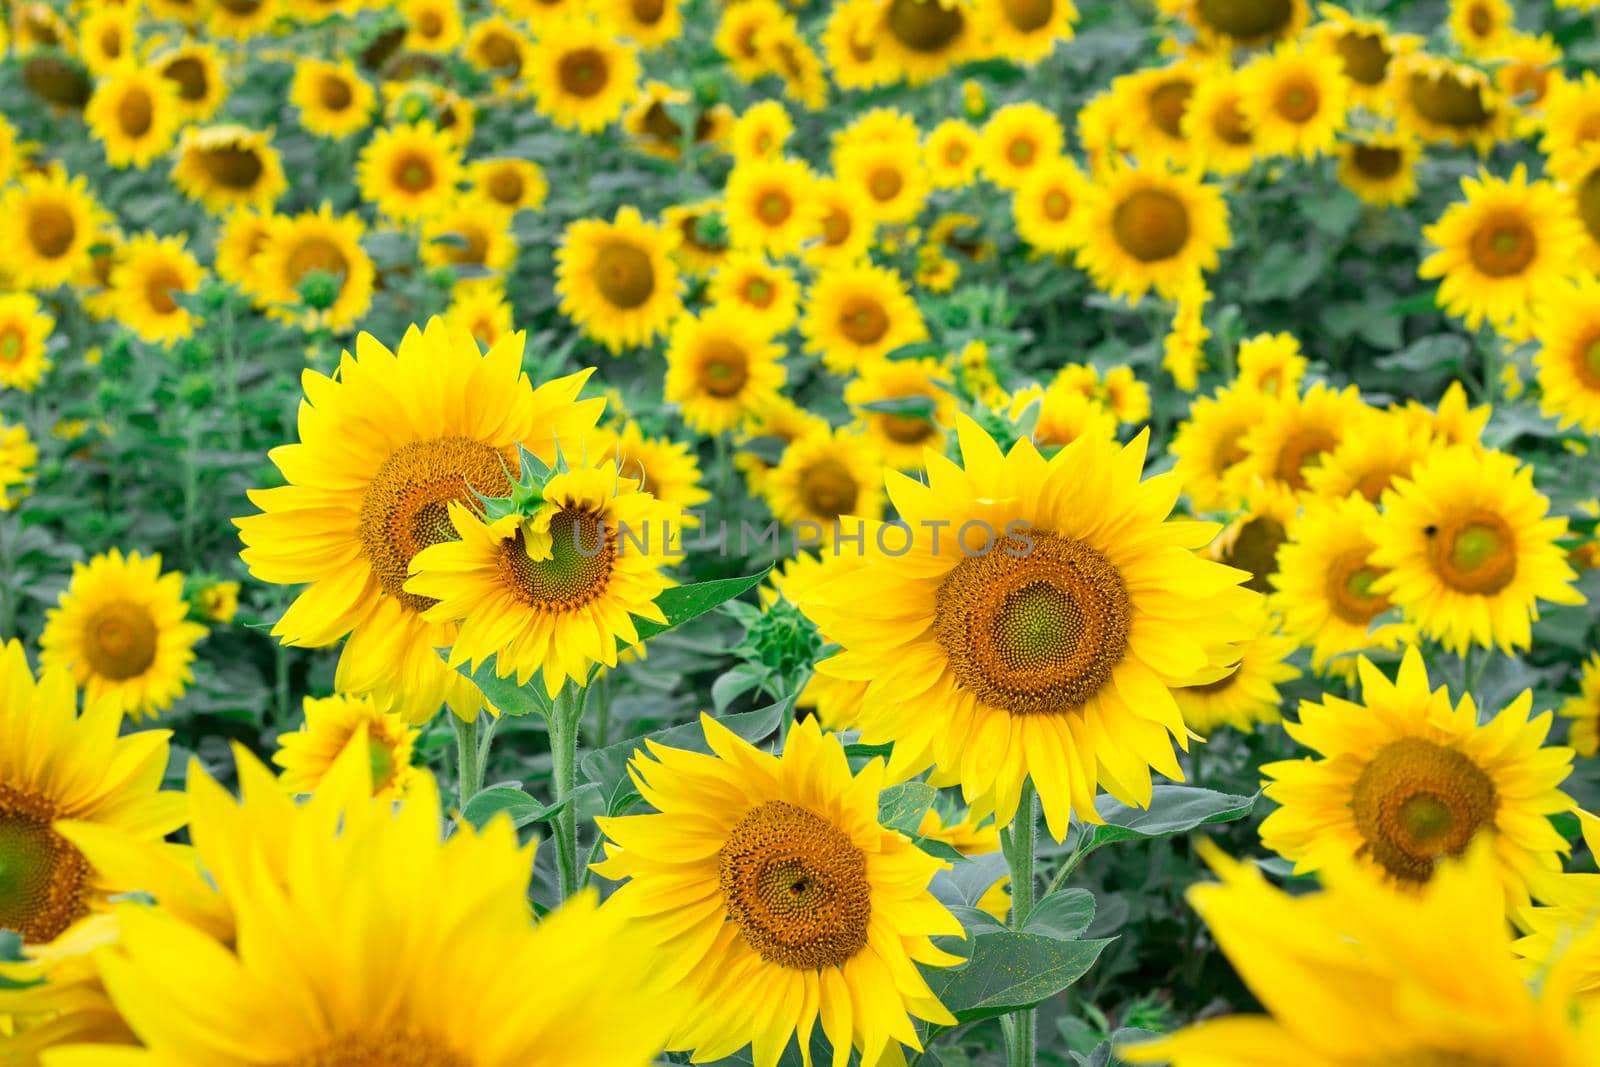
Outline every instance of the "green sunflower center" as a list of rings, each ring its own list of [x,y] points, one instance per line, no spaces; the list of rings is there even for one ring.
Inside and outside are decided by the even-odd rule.
[[[23,339],[19,332],[13,328],[9,328],[0,333],[0,363],[13,364],[19,361],[25,349]]]
[[[1156,189],[1138,189],[1129,194],[1113,211],[1112,230],[1116,241],[1125,252],[1142,262],[1153,263],[1171,258],[1181,252],[1188,242],[1191,228],[1188,210],[1179,197],[1167,191]]]
[[[1397,878],[1418,883],[1430,879],[1436,860],[1460,854],[1480,828],[1492,823],[1499,802],[1495,788],[1487,774],[1465,754],[1421,737],[1406,737],[1382,747],[1362,771],[1353,788],[1351,806],[1358,829],[1372,858]]]
[[[965,17],[957,5],[946,6],[938,0],[892,0],[888,9],[887,26],[893,36],[905,47],[915,52],[931,54],[940,52],[951,46],[961,35],[965,27]]]
[[[757,277],[752,277],[747,280],[743,290],[743,299],[747,304],[760,308],[766,308],[770,306],[775,295],[774,288],[767,280]]]
[[[1278,519],[1262,514],[1245,521],[1222,556],[1222,562],[1249,572],[1252,578],[1243,583],[1245,587],[1264,594],[1272,592],[1271,576],[1277,572],[1277,551],[1288,539],[1284,525]]]
[[[654,268],[649,253],[629,241],[613,240],[602,246],[594,257],[593,278],[596,287],[607,302],[622,310],[631,310],[647,304],[653,294],[656,280]]]
[[[1016,714],[1053,713],[1079,708],[1106,685],[1127,651],[1133,607],[1120,572],[1104,555],[1079,539],[1032,530],[1033,551],[1014,556],[1026,546],[1009,538],[996,544],[991,551],[964,559],[943,579],[936,596],[935,635],[959,683],[988,705]]]
[[[1054,0],[1002,0],[1001,9],[1007,21],[1016,31],[1026,34],[1042,29],[1050,23],[1055,11]]]
[[[212,181],[233,190],[249,190],[254,188],[265,172],[265,163],[259,152],[250,146],[234,144],[207,149],[200,153],[200,162]]]
[[[1386,77],[1391,57],[1384,39],[1380,34],[1358,30],[1353,30],[1341,35],[1335,43],[1335,47],[1343,63],[1343,71],[1346,76],[1359,85],[1370,87],[1382,84]]]
[[[1210,28],[1236,38],[1251,39],[1273,36],[1285,30],[1291,24],[1294,14],[1293,0],[1197,0],[1195,11],[1200,21]]]
[[[29,243],[36,254],[49,259],[59,258],[67,254],[74,245],[77,235],[77,224],[72,214],[65,206],[51,202],[33,203],[29,212],[27,230]]]
[[[1053,222],[1060,222],[1065,220],[1070,214],[1072,203],[1071,196],[1062,189],[1051,189],[1046,192],[1041,205],[1042,211],[1046,218]]]
[[[116,113],[117,122],[123,134],[131,138],[138,138],[147,134],[154,124],[155,109],[153,101],[148,91],[141,86],[135,86],[126,91],[118,102]]]
[[[1494,595],[1506,588],[1515,579],[1517,568],[1516,538],[1512,530],[1501,516],[1482,510],[1473,510],[1438,524],[1428,538],[1428,558],[1436,574],[1447,585],[1460,592],[1478,595]]]
[[[772,226],[780,226],[789,219],[793,211],[793,204],[787,193],[779,189],[771,189],[762,193],[756,201],[756,214],[765,225]]]
[[[605,591],[616,557],[615,533],[603,531],[601,519],[587,512],[564,507],[552,518],[549,528],[551,542],[548,559],[534,560],[529,557],[522,534],[501,543],[499,564],[503,583],[522,602],[538,609],[561,612],[574,610],[590,603]]]
[[[373,1036],[350,1036],[339,1038],[319,1049],[275,1067],[471,1067],[471,1060],[449,1048],[430,1036],[413,1032],[399,1032]]]
[[[711,396],[722,399],[738,396],[749,380],[748,358],[744,350],[733,344],[722,340],[712,340],[703,347],[699,369],[699,384],[702,390]]]
[[[155,661],[159,644],[159,630],[147,607],[130,601],[118,600],[103,605],[92,614],[85,625],[82,653],[90,668],[97,676],[117,682],[143,675]]]
[[[580,48],[568,53],[561,58],[558,64],[558,80],[563,90],[574,97],[589,98],[598,95],[607,87],[609,66],[599,50],[592,48]]]
[[[475,492],[492,497],[505,495],[511,489],[506,466],[516,461],[488,444],[459,435],[406,443],[394,451],[374,475],[363,496],[359,521],[359,533],[366,556],[382,589],[413,611],[424,611],[436,601],[404,591],[412,557],[428,546],[458,538],[448,516],[449,502],[471,503]]]
[[[824,818],[784,801],[768,801],[746,814],[733,828],[718,854],[719,882],[728,917],[736,923],[745,942],[766,961],[806,972],[840,966],[866,946],[873,899],[864,854],[843,831]]]
[[[1012,139],[1006,147],[1006,158],[1011,165],[1017,167],[1027,167],[1033,163],[1037,154],[1037,146],[1030,136],[1023,135]]]
[[[0,782],[0,929],[16,930],[25,943],[40,944],[52,940],[88,911],[85,900],[91,868],[81,854],[51,827],[56,812],[44,799]]]
[[[1366,626],[1371,620],[1389,609],[1390,605],[1384,596],[1373,592],[1373,585],[1381,575],[1381,571],[1367,564],[1368,553],[1362,548],[1339,555],[1328,568],[1326,594],[1329,606],[1335,616],[1353,625]]]
[[[824,458],[807,466],[800,474],[799,494],[810,514],[831,519],[849,514],[856,506],[860,491],[860,487],[854,475],[844,463],[832,458]]]

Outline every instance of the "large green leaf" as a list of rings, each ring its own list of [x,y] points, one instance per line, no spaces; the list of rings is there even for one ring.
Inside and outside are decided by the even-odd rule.
[[[463,816],[476,827],[480,828],[502,812],[508,814],[517,828],[537,821],[547,821],[570,805],[586,808],[594,807],[598,799],[599,787],[593,783],[586,783],[562,801],[546,805],[514,785],[496,785],[485,788],[469,799],[462,812]]]
[[[1066,888],[1050,894],[1035,904],[1022,924],[1022,932],[1038,934],[1063,940],[1072,940],[1081,937],[1093,921],[1095,913],[1095,898],[1090,891],[1080,888]]]
[[[458,672],[471,679],[502,714],[515,717],[537,714],[548,717],[553,703],[545,691],[541,677],[536,673],[527,686],[518,686],[514,675],[502,678],[498,675],[496,659],[492,655],[474,670],[469,670],[466,664],[457,667]]]
[[[656,604],[667,620],[665,624],[642,619],[636,620],[636,628],[641,641],[673,629],[702,615],[756,587],[766,578],[769,568],[757,573],[741,577],[715,580],[674,587],[666,590],[656,600]]]
[[[938,791],[926,782],[918,781],[909,781],[883,789],[879,799],[879,820],[883,825],[910,835],[916,835],[922,819],[932,804]]]
[[[1096,809],[1105,821],[1103,825],[1085,826],[1083,832],[1089,835],[1086,847],[1095,848],[1118,841],[1167,837],[1191,831],[1202,825],[1231,822],[1247,817],[1253,809],[1257,797],[1231,795],[1197,787],[1162,784],[1154,787],[1149,809],[1132,808],[1105,794],[1097,798]]]
[[[1094,963],[1110,940],[1063,940],[1035,933],[1008,930],[982,933],[972,938],[970,960],[962,967],[926,972],[929,985],[948,1010],[961,1022],[998,1016],[1032,1007],[1076,982]]]

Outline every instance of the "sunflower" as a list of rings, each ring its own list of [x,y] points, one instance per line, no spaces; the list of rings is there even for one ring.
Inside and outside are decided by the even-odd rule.
[[[1581,77],[1564,81],[1550,92],[1545,111],[1544,131],[1541,147],[1548,158],[1548,168],[1551,173],[1574,183],[1580,172],[1587,173],[1588,165],[1595,157],[1594,148],[1600,144],[1600,77],[1587,70]]]
[[[792,119],[783,103],[778,100],[764,100],[750,106],[735,120],[730,135],[731,151],[735,160],[779,158],[794,128]]]
[[[16,128],[5,117],[0,117],[0,183],[9,183],[23,160],[23,152],[20,150]]]
[[[1358,495],[1375,504],[1396,479],[1410,476],[1415,465],[1428,457],[1437,445],[1428,429],[1400,412],[1389,410],[1359,416],[1354,432],[1344,434],[1338,444],[1321,456],[1320,462],[1305,471],[1306,485],[1311,494],[1331,499]]]
[[[884,512],[883,460],[864,434],[847,429],[806,436],[788,445],[780,461],[763,482],[763,493],[775,517],[798,532],[803,525],[812,533],[814,542],[831,547],[841,536],[861,537],[863,519],[874,524]]]
[[[992,182],[1004,189],[1015,190],[1037,169],[1060,156],[1064,138],[1060,123],[1052,113],[1036,103],[1020,102],[1003,106],[993,114],[983,128],[980,147],[983,173]]]
[[[787,21],[766,26],[757,35],[757,46],[769,70],[782,80],[786,96],[808,110],[817,111],[827,105],[829,84],[822,59],[808,41]]]
[[[1273,578],[1278,568],[1277,552],[1288,540],[1287,530],[1298,512],[1298,502],[1289,494],[1263,484],[1258,480],[1242,493],[1239,510],[1206,549],[1206,555],[1248,575],[1243,584],[1247,589],[1263,594],[1271,592]]]
[[[399,221],[416,221],[439,211],[452,200],[464,174],[459,149],[430,121],[413,125],[399,125],[380,130],[361,151],[356,170],[356,177],[362,196],[386,215]]]
[[[1033,384],[1012,394],[1008,415],[1014,421],[1022,420],[1030,407],[1037,405],[1031,437],[1035,445],[1045,450],[1063,447],[1084,436],[1110,441],[1116,438],[1116,419],[1098,398],[1081,392],[1058,378],[1046,388]]]
[[[101,80],[85,109],[85,119],[94,135],[104,146],[107,162],[114,167],[144,167],[172,146],[179,127],[179,110],[176,90],[172,83],[153,70],[126,65]]]
[[[1018,236],[1034,249],[1051,254],[1064,255],[1073,249],[1078,230],[1073,223],[1073,212],[1084,200],[1089,183],[1070,159],[1059,157],[1043,163],[1025,178],[1012,197],[1012,213]]]
[[[710,273],[730,257],[730,246],[720,198],[671,205],[662,212],[662,223],[677,239],[672,255],[673,260],[685,271],[694,274]],[[757,0],[742,0],[749,4]]]
[[[979,9],[967,0],[888,0],[878,6],[878,22],[872,35],[875,46],[900,77],[914,85],[937,79],[958,64],[977,57],[984,45],[985,30]]]
[[[204,274],[200,262],[186,249],[184,237],[159,238],[151,234],[143,234],[129,240],[112,277],[112,298],[121,321],[143,340],[168,345],[192,334],[197,320],[177,298],[197,291]]]
[[[1000,826],[1016,816],[1025,779],[1033,779],[1053,838],[1064,838],[1071,816],[1095,821],[1094,793],[1099,783],[1125,803],[1144,807],[1150,800],[1150,769],[1181,779],[1171,743],[1187,744],[1187,730],[1170,690],[1227,661],[1231,643],[1249,636],[1241,614],[1254,598],[1236,587],[1243,574],[1195,555],[1216,534],[1215,524],[1166,520],[1180,487],[1170,473],[1140,483],[1147,436],[1126,446],[1084,435],[1046,461],[1026,439],[1004,454],[974,421],[960,416],[956,424],[965,466],[942,462],[929,467],[927,485],[890,473],[888,493],[906,525],[880,550],[869,537],[862,568],[803,597],[802,608],[844,650],[817,666],[822,675],[871,682],[859,716],[864,744],[894,742],[889,775],[897,780],[936,765],[941,784],[959,783],[976,814],[993,811]]]
[[[675,110],[689,105],[692,98],[688,92],[657,81],[649,81],[641,94],[624,115],[623,127],[640,151],[661,159],[676,160],[682,157],[686,130],[673,116]],[[730,107],[723,103],[718,103],[691,112],[693,118],[689,130],[691,143],[695,148],[723,147],[730,136],[736,123]]]
[[[830,432],[830,425],[827,419],[798,405],[781,394],[776,394],[758,404],[747,419],[736,441],[742,448],[757,444],[771,447],[766,449],[735,452],[734,466],[743,472],[752,495],[760,495],[773,466],[769,459],[773,452],[781,453],[789,444],[806,437]]]
[[[78,34],[80,41],[79,56],[92,74],[105,78],[121,67],[135,61],[135,48],[137,39],[136,10],[130,5],[108,5],[86,11],[78,24]]]
[[[455,0],[405,0],[399,10],[405,21],[406,31],[402,47],[407,50],[437,53],[451,52],[462,41],[463,25],[460,11]]]
[[[1368,528],[1376,547],[1371,561],[1387,571],[1372,587],[1393,600],[1424,633],[1462,654],[1472,645],[1498,645],[1508,653],[1531,645],[1531,622],[1538,617],[1536,602],[1541,599],[1558,604],[1580,604],[1584,599],[1570,584],[1575,577],[1557,540],[1566,534],[1566,519],[1547,517],[1549,501],[1533,487],[1532,470],[1509,455],[1461,446],[1439,450],[1383,493],[1383,515]]]
[[[432,121],[451,144],[463,152],[471,143],[476,126],[476,107],[472,101],[438,83],[422,80],[413,80],[405,82],[384,81],[381,86],[384,100],[383,111],[386,120],[392,124]]]
[[[1184,122],[1193,94],[1202,78],[1201,69],[1193,62],[1181,61],[1164,67],[1144,69],[1113,79],[1111,93],[1122,113],[1117,130],[1117,140],[1142,162],[1150,164],[1186,164],[1193,155],[1194,147],[1184,129]]]
[[[1258,628],[1254,635],[1236,645],[1234,651],[1235,661],[1209,671],[1216,676],[1200,683],[1174,688],[1173,695],[1189,729],[1202,736],[1209,735],[1227,726],[1246,733],[1258,724],[1279,722],[1282,699],[1279,686],[1300,677],[1301,671],[1287,661],[1297,646],[1293,640],[1277,635],[1272,619],[1261,606],[1254,613]]]
[[[739,80],[751,82],[769,73],[767,59],[760,49],[758,42],[766,28],[793,20],[776,0],[745,0],[724,7],[712,43],[727,61],[729,69]]]
[[[637,96],[640,70],[636,51],[618,38],[611,29],[584,18],[570,18],[544,28],[530,51],[524,68],[539,110],[558,126],[593,134],[621,116],[628,103]]]
[[[227,86],[221,52],[212,44],[190,43],[171,50],[152,59],[153,68],[177,87],[180,112],[184,122],[203,122],[209,120],[221,106],[227,94]]]
[[[1209,174],[1234,175],[1248,170],[1256,160],[1258,148],[1255,134],[1247,117],[1243,102],[1245,88],[1238,74],[1230,69],[1215,69],[1199,80],[1182,114],[1180,135],[1191,150],[1195,161]]]
[[[1205,342],[1212,336],[1204,321],[1204,312],[1211,295],[1202,282],[1195,280],[1176,299],[1171,327],[1163,343],[1162,367],[1172,376],[1175,385],[1184,392],[1194,392],[1198,387],[1199,374],[1206,368]]]
[[[444,505],[508,490],[507,464],[515,464],[518,446],[553,464],[558,441],[576,441],[593,428],[603,402],[576,400],[586,372],[532,387],[521,370],[523,335],[511,335],[482,355],[475,340],[434,318],[424,331],[410,328],[394,354],[367,333],[358,336],[355,356],[343,356],[337,379],[306,371],[309,400],[299,410],[300,442],[273,451],[287,485],[250,494],[263,513],[235,520],[246,548],[240,554],[256,578],[276,584],[308,584],[274,627],[273,634],[292,646],[325,646],[348,634],[335,682],[340,692],[372,693],[378,705],[415,723],[425,721],[445,702],[468,720],[476,715],[482,697],[474,686],[444,665],[433,650],[453,643],[455,627],[423,618],[434,602],[404,589],[412,558],[428,546],[454,537]],[[359,435],[340,430],[358,421],[368,428]]]
[[[1552,722],[1549,712],[1531,718],[1531,693],[1525,692],[1481,726],[1472,696],[1464,694],[1454,709],[1444,686],[1430,691],[1426,666],[1415,646],[1407,648],[1394,684],[1363,657],[1358,664],[1363,699],[1359,704],[1328,695],[1318,704],[1302,703],[1298,722],[1285,725],[1290,736],[1320,757],[1268,763],[1260,769],[1271,781],[1264,792],[1281,805],[1261,825],[1262,844],[1295,862],[1296,873],[1306,873],[1357,860],[1403,885],[1427,882],[1441,858],[1459,856],[1480,833],[1492,842],[1494,866],[1511,904],[1527,904],[1528,884],[1549,871],[1559,871],[1567,843],[1546,818],[1577,807],[1558,787],[1571,771],[1571,749],[1542,748]]]
[[[923,147],[923,161],[931,184],[938,189],[958,189],[975,182],[981,157],[982,140],[979,131],[961,119],[950,118],[942,121],[927,133]]]
[[[0,418],[0,512],[13,510],[23,497],[28,495],[38,457],[38,451],[31,439],[25,426],[9,424]]]
[[[1394,60],[1397,55],[1415,50],[1421,41],[1415,35],[1394,33],[1386,22],[1378,19],[1358,17],[1330,3],[1324,3],[1318,8],[1324,19],[1311,29],[1310,42],[1337,57],[1348,86],[1350,101],[1380,111],[1392,110]]]
[[[701,433],[716,434],[735,428],[761,406],[776,397],[784,382],[783,348],[737,307],[722,305],[710,308],[698,316],[683,314],[673,327],[668,348],[664,396],[667,402],[679,405],[686,424]]]
[[[446,324],[453,329],[470,333],[484,348],[489,348],[514,331],[514,312],[503,288],[503,279],[490,277],[463,280],[455,285],[451,294],[451,302],[443,314]]]
[[[501,818],[481,831],[459,824],[442,840],[437,786],[425,775],[404,804],[357,800],[345,772],[337,790],[296,805],[252,756],[239,755],[240,777],[252,785],[247,802],[238,803],[201,770],[189,776],[198,833],[192,861],[209,879],[200,890],[227,919],[206,923],[165,902],[155,908],[134,898],[117,905],[118,943],[96,957],[107,993],[137,1034],[139,1049],[83,1047],[61,1055],[66,1066],[237,1062],[242,1048],[263,1062],[303,1065],[411,1063],[474,1067],[600,1063],[645,1067],[667,1031],[660,1000],[646,999],[636,946],[616,913],[597,908],[593,894],[583,894],[533,924],[525,895],[533,867],[533,846],[519,847],[509,820]],[[561,974],[562,982],[532,1006],[502,977],[509,966],[521,973]],[[122,845],[97,834],[98,852],[122,853]],[[366,771],[348,761],[339,770]]]
[[[1496,86],[1504,98],[1519,111],[1517,133],[1529,137],[1543,129],[1543,113],[1550,94],[1566,81],[1560,70],[1563,57],[1562,51],[1548,35],[1538,37],[1513,33],[1498,46],[1495,74]]]
[[[897,75],[895,66],[876,39],[881,4],[876,0],[840,0],[832,5],[821,36],[821,44],[833,82],[841,89],[856,90],[876,88],[892,82]]]
[[[845,387],[842,398],[864,427],[874,447],[887,465],[904,471],[922,468],[925,448],[942,455],[957,409],[957,401],[948,389],[952,371],[945,362],[932,358],[875,361],[864,365]]]
[[[1395,97],[1400,125],[1429,143],[1472,144],[1483,154],[1503,136],[1509,124],[1509,108],[1485,75],[1476,68],[1418,51],[1401,54],[1394,59]]]
[[[905,345],[924,340],[928,336],[921,314],[900,276],[891,269],[864,262],[854,266],[833,268],[820,273],[809,290],[801,326],[809,350],[819,354],[825,367],[837,374],[847,374]]]
[[[178,161],[173,169],[173,178],[180,190],[215,213],[222,214],[241,207],[268,211],[288,187],[280,155],[272,145],[270,133],[231,124],[186,130],[180,144]]]
[[[1600,272],[1600,144],[1586,151],[1583,162],[1574,166],[1574,172],[1563,192],[1569,203],[1569,209],[1581,227],[1582,261],[1590,271]]]
[[[412,765],[413,746],[420,732],[393,713],[381,712],[368,696],[335,695],[323,698],[305,697],[303,702],[304,722],[299,730],[280,734],[272,761],[282,769],[281,782],[291,793],[306,794],[315,793],[342,753],[359,737],[367,749],[373,795],[382,798],[402,798],[422,773]]]
[[[8,891],[0,902],[0,926],[15,932],[30,946],[51,942],[91,911],[107,908],[109,896],[133,887],[115,885],[58,831],[63,821],[117,830],[142,842],[155,842],[184,823],[181,794],[158,791],[168,762],[168,730],[121,733],[122,710],[116,700],[91,696],[80,715],[71,676],[46,664],[36,683],[19,642],[11,641],[0,652],[0,756],[0,840],[4,841]]]
[[[679,0],[611,0],[606,9],[610,12],[612,21],[622,36],[629,38],[645,50],[655,49],[681,36],[683,24]]]
[[[509,269],[517,253],[517,242],[511,231],[511,214],[499,203],[481,196],[464,195],[457,198],[449,207],[425,220],[420,228],[421,258],[425,264],[497,273]]]
[[[609,441],[599,458],[605,462],[614,462],[621,476],[636,481],[640,489],[654,497],[669,509],[686,526],[698,525],[698,518],[690,513],[710,499],[710,493],[702,487],[698,460],[688,444],[663,437],[646,437],[637,423],[629,421],[617,432],[607,435]]]
[[[1309,0],[1158,0],[1161,7],[1188,22],[1205,48],[1221,54],[1240,47],[1262,47],[1293,38],[1304,28],[1310,16]]]
[[[1049,56],[1058,42],[1072,39],[1074,34],[1073,25],[1079,14],[1072,0],[985,0],[988,11],[989,46],[997,55],[1017,63],[1032,64]]]
[[[1241,106],[1260,152],[1309,158],[1333,151],[1338,132],[1344,127],[1348,105],[1347,82],[1341,74],[1339,60],[1326,52],[1303,46],[1286,44],[1254,60],[1240,71]]]
[[[298,62],[289,89],[288,101],[299,110],[299,121],[309,132],[325,137],[341,139],[368,128],[378,97],[371,85],[363,79],[350,61],[334,62],[304,59]]]
[[[724,195],[724,215],[732,243],[736,248],[764,251],[776,257],[795,253],[816,230],[820,221],[820,206],[811,193],[816,178],[804,162],[791,159],[748,158],[739,161],[728,177]]]
[[[269,31],[280,15],[280,0],[226,0],[208,6],[207,17],[207,28],[212,35],[244,41]],[[136,6],[129,3],[128,8]]]
[[[1235,385],[1259,391],[1269,396],[1291,396],[1298,393],[1307,365],[1297,338],[1286,331],[1274,334],[1258,334],[1241,341],[1235,355],[1236,372]]]
[[[1454,39],[1466,55],[1499,58],[1501,45],[1514,30],[1514,13],[1509,0],[1451,0],[1448,25]]]
[[[1269,398],[1249,388],[1220,389],[1214,396],[1197,398],[1190,408],[1188,419],[1180,424],[1170,449],[1176,458],[1174,468],[1193,507],[1200,512],[1212,512],[1230,509],[1240,501],[1234,470],[1245,460],[1244,437],[1259,423],[1271,403]]]
[[[678,273],[671,257],[678,234],[657,224],[646,223],[634,207],[621,207],[611,223],[595,218],[577,220],[567,227],[556,255],[557,290],[562,308],[589,336],[617,355],[623,348],[649,345],[657,334],[665,333],[681,311]]]
[[[1291,390],[1268,401],[1255,425],[1239,440],[1244,457],[1229,473],[1230,489],[1237,499],[1253,493],[1281,496],[1289,500],[1310,490],[1309,476],[1349,436],[1362,434],[1375,412],[1362,401],[1355,385],[1339,391],[1319,382],[1301,396]]]
[[[1405,134],[1366,133],[1341,143],[1339,150],[1338,179],[1365,203],[1380,207],[1399,206],[1410,202],[1417,194],[1416,168],[1421,155],[1420,148],[1414,138]]]
[[[1528,933],[1512,945],[1521,958],[1528,981],[1544,985],[1553,974],[1574,991],[1581,1008],[1591,1016],[1600,1004],[1600,931],[1594,912],[1597,875],[1585,870],[1557,876],[1542,884],[1540,897],[1548,906],[1524,908],[1515,917],[1520,928]],[[1584,686],[1589,709],[1572,708],[1581,717],[1573,723],[1574,745],[1580,748],[1579,731],[1593,756],[1595,704],[1600,697],[1600,685],[1595,674],[1600,667],[1593,659],[1586,668]],[[1581,810],[1577,814],[1583,839],[1591,857],[1600,855],[1600,817]]]
[[[1535,986],[1528,984],[1515,962],[1490,847],[1469,849],[1465,863],[1445,863],[1428,885],[1404,894],[1346,863],[1329,871],[1322,892],[1294,896],[1268,884],[1254,865],[1232,862],[1207,844],[1208,860],[1224,881],[1194,885],[1187,896],[1246,985],[1271,1014],[1218,1017],[1146,1043],[1120,1046],[1115,1055],[1130,1063],[1167,1063],[1174,1067],[1213,1067],[1220,1064],[1395,1065],[1483,1067],[1576,1067],[1589,1061],[1597,1037],[1594,1021],[1579,1014],[1570,1000],[1571,982],[1556,970]]]
[[[1352,654],[1375,649],[1393,650],[1400,638],[1410,636],[1408,628],[1376,622],[1392,609],[1387,597],[1372,588],[1384,572],[1370,563],[1375,544],[1367,533],[1378,514],[1374,505],[1360,496],[1306,501],[1303,513],[1287,525],[1286,540],[1277,550],[1277,569],[1269,580],[1274,588],[1273,607],[1282,617],[1282,634],[1311,649],[1311,667],[1320,672],[1344,669]]]
[[[6,267],[11,282],[21,288],[47,289],[69,281],[89,268],[92,248],[108,217],[90,193],[84,176],[70,178],[57,167],[46,171],[25,173],[0,195],[0,239],[8,251]]]
[[[516,85],[527,68],[531,51],[536,46],[513,24],[501,15],[492,15],[474,21],[466,37],[463,50],[465,57],[470,65],[489,77],[495,88],[504,91]]]
[[[476,160],[468,164],[467,175],[473,189],[478,194],[498,203],[510,211],[543,209],[548,193],[548,182],[541,167],[532,161],[513,158]]]
[[[1565,283],[1544,295],[1535,319],[1534,336],[1540,347],[1534,359],[1538,370],[1543,414],[1559,419],[1563,429],[1576,424],[1589,434],[1600,433],[1600,282],[1591,276]]]
[[[1431,411],[1414,399],[1408,400],[1399,413],[1426,429],[1437,443],[1445,445],[1463,445],[1475,450],[1481,449],[1483,434],[1492,412],[1491,406],[1487,404],[1472,408],[1462,382],[1452,381],[1441,398],[1435,410]]]
[[[804,257],[821,271],[857,264],[866,257],[875,240],[877,222],[863,192],[833,178],[817,180],[813,186],[813,197],[820,209],[820,219],[812,240],[804,250]]]
[[[739,310],[761,334],[775,338],[787,332],[796,321],[799,289],[791,269],[769,262],[764,256],[742,253],[733,256],[713,273],[706,295],[711,304]]]
[[[1078,218],[1077,259],[1099,287],[1113,296],[1135,301],[1153,288],[1163,296],[1174,297],[1203,271],[1216,269],[1220,251],[1230,243],[1227,210],[1219,189],[1190,175],[1133,167],[1116,168],[1092,185]]]
[[[1472,330],[1487,322],[1498,328],[1526,329],[1536,299],[1573,272],[1582,249],[1582,235],[1558,189],[1548,181],[1528,182],[1525,167],[1519,164],[1509,180],[1480,175],[1461,179],[1465,199],[1450,206],[1436,223],[1424,228],[1424,236],[1438,249],[1422,262],[1418,272],[1422,278],[1441,278],[1437,300],[1448,313],[1461,317]]]
[[[207,633],[203,626],[185,621],[188,607],[182,596],[183,575],[175,571],[162,575],[160,555],[146,557],[113,549],[90,560],[88,564],[74,563],[72,581],[49,612],[40,639],[40,667],[68,671],[91,703],[104,699],[119,712],[138,718],[153,717],[171,706],[192,679],[193,645]]]
[[[55,318],[46,313],[37,298],[26,292],[0,293],[0,386],[31,393],[52,365],[47,353],[47,342],[55,326]]]
[[[249,261],[249,269],[255,280],[257,300],[281,317],[300,317],[308,326],[319,323],[337,331],[348,330],[370,307],[376,273],[374,263],[359,243],[365,231],[358,216],[351,214],[335,216],[326,202],[318,211],[270,218],[258,251]],[[304,312],[280,310],[283,306],[303,307],[301,285],[312,275],[325,276],[338,285],[333,299],[325,309],[306,308]]]

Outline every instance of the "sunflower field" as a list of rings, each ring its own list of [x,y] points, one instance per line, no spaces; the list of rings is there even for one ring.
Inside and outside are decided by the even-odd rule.
[[[1600,1047],[1600,247],[1600,0],[622,0],[0,0],[0,1067],[1116,1067],[1597,1067]]]

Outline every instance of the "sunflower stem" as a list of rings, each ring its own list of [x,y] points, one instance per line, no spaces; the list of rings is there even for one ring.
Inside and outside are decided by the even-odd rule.
[[[548,722],[552,758],[553,802],[559,805],[566,802],[556,814],[554,827],[557,846],[557,860],[560,901],[564,901],[577,891],[579,881],[577,826],[576,813],[570,799],[577,788],[577,754],[580,728],[587,688],[569,679],[556,697]]]
[[[460,809],[464,810],[469,800],[481,789],[483,766],[480,758],[478,734],[479,728],[477,720],[468,722],[451,711],[446,711],[450,716],[456,739],[458,762],[458,802]]]
[[[1012,901],[1009,924],[1014,929],[1021,929],[1034,906],[1037,810],[1035,792],[1031,779],[1024,782],[1016,817],[1012,825],[1001,832],[1002,851],[1006,858],[1010,874]],[[1033,1008],[1013,1013],[1010,1026],[1005,1029],[1009,1067],[1035,1067],[1036,1013]]]

